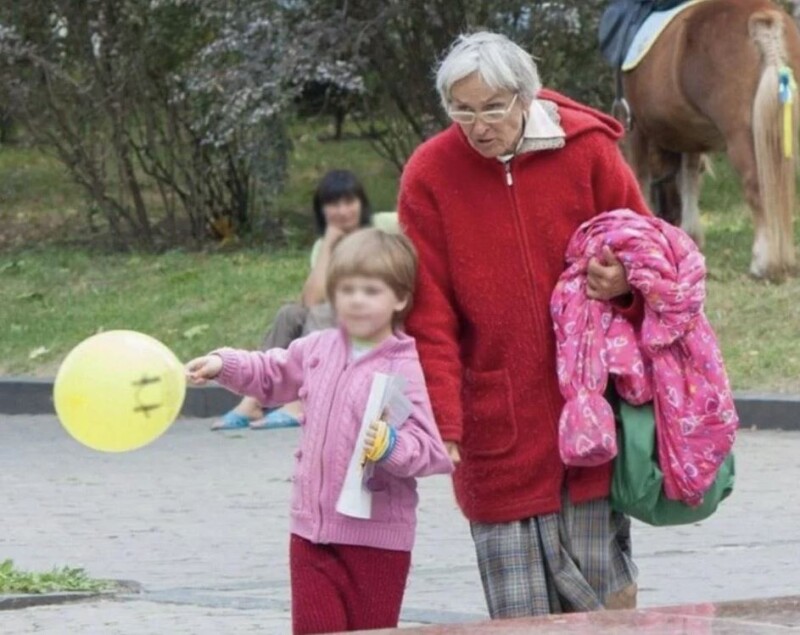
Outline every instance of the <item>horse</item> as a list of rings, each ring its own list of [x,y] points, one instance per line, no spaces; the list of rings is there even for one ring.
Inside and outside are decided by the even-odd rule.
[[[671,20],[636,67],[623,73],[622,86],[632,114],[623,149],[654,212],[686,230],[701,247],[703,243],[698,201],[706,153],[724,150],[738,176],[753,216],[754,234],[750,272],[755,277],[776,280],[794,271],[796,262],[793,233],[799,99],[793,78],[800,70],[800,32],[791,17],[772,0],[705,0],[687,7]]]

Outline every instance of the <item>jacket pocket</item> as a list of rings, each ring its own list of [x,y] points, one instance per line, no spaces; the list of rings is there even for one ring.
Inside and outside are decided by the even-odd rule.
[[[388,474],[381,467],[376,467],[374,474],[366,483],[367,488],[372,494],[372,510],[371,521],[383,523],[413,523],[418,500],[416,492],[416,483],[414,479],[399,479]]]
[[[516,444],[518,431],[514,408],[510,378],[507,369],[490,371],[467,371],[464,376],[462,400],[464,415],[463,448],[466,453],[475,456],[496,456],[508,452]]]

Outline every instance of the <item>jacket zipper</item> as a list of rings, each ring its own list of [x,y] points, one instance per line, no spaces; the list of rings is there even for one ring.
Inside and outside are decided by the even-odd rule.
[[[513,213],[516,226],[523,248],[523,259],[525,270],[529,280],[533,281],[533,267],[530,261],[530,248],[524,226],[520,219],[514,191],[509,189],[509,195],[511,199]],[[532,300],[533,331],[538,336],[542,336],[539,327],[541,323],[536,294],[532,284],[529,290]],[[505,163],[505,168],[506,182],[509,188],[513,187],[513,181],[511,171],[511,159]],[[546,407],[551,411],[549,415],[553,416],[552,408]]]
[[[345,367],[343,371],[337,379],[333,390],[333,394],[323,428],[323,433],[320,448],[319,460],[320,470],[320,485],[318,493],[318,503],[319,521],[316,533],[316,538],[315,542],[319,542],[322,532],[324,519],[323,500],[323,493],[325,481],[324,477],[325,473],[324,464],[325,446],[329,425],[331,420],[331,416],[340,394],[339,386],[350,370],[345,362]]]
[[[523,260],[526,274],[529,280],[533,281],[533,267],[530,261],[530,246],[528,242],[524,227],[519,216],[519,212],[516,201],[515,192],[510,189],[509,194],[511,201],[515,225],[523,248]],[[513,181],[511,173],[511,160],[506,163],[506,181],[509,187],[513,187]],[[532,304],[535,309],[536,306],[536,298],[532,288],[529,291],[533,301]]]
[[[344,369],[337,379],[334,387],[333,398],[330,402],[330,404],[325,422],[320,449],[320,484],[318,496],[319,523],[317,529],[315,542],[319,542],[322,533],[324,517],[324,512],[322,503],[323,499],[324,481],[324,463],[325,445],[331,415],[339,397],[342,393],[339,388],[344,379],[350,375],[354,367],[372,356],[380,345],[364,356],[351,362],[348,356],[350,351],[347,347],[345,352],[346,358]]]

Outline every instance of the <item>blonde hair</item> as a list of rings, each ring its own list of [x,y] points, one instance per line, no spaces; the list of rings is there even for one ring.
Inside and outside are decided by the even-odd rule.
[[[399,300],[406,300],[406,306],[393,317],[393,325],[398,327],[411,309],[417,269],[417,253],[410,240],[402,234],[385,232],[374,227],[355,231],[342,238],[334,250],[327,270],[326,291],[329,301],[334,305],[336,287],[343,278],[358,276],[378,278],[391,288]]]

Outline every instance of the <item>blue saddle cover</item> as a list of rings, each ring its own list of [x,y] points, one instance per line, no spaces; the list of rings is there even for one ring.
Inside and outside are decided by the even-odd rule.
[[[652,13],[658,11],[667,11],[689,0],[613,0],[601,16],[598,32],[600,50],[603,56],[613,68],[617,69],[621,68],[635,36],[639,28]]]

